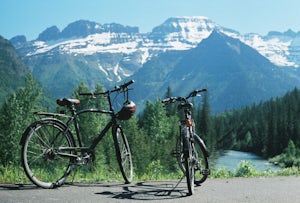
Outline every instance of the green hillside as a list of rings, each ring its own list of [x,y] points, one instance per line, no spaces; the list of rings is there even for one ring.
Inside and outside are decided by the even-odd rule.
[[[16,89],[24,84],[24,75],[29,72],[25,65],[21,59],[18,55],[15,49],[10,43],[9,41],[0,36],[0,104],[2,104],[6,97],[15,91]]]

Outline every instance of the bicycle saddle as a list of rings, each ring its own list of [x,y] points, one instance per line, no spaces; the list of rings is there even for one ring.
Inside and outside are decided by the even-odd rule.
[[[56,102],[58,105],[63,106],[70,106],[76,104],[80,104],[80,100],[76,99],[65,98],[61,99],[57,99]]]

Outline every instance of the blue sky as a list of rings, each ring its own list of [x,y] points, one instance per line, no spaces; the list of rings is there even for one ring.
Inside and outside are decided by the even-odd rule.
[[[28,40],[36,39],[40,33],[49,27],[55,25],[61,30],[70,23],[81,19],[93,21],[102,24],[113,22],[131,26],[138,26],[141,32],[149,32],[156,26],[161,24],[170,17],[179,16],[205,16],[222,26],[236,30],[243,34],[253,32],[265,35],[270,31],[278,31],[283,32],[290,28],[296,32],[300,31],[300,0],[84,0],[0,0],[0,35],[5,38],[9,39],[17,35],[25,35]]]

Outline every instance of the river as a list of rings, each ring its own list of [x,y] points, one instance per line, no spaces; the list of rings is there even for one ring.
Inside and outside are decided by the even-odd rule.
[[[269,169],[276,170],[280,170],[280,167],[279,167],[256,155],[252,153],[238,151],[230,150],[226,150],[223,155],[220,156],[216,161],[215,169],[224,168],[231,171],[232,171],[236,170],[239,166],[240,162],[244,160],[249,161],[253,164],[255,169],[258,171],[263,171]]]

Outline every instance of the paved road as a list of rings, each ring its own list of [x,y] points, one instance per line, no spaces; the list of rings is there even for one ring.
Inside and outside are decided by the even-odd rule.
[[[195,202],[200,203],[204,202],[211,203],[232,203],[253,202],[266,203],[270,202],[275,203],[295,203],[300,202],[300,177],[288,176],[290,177],[277,177],[243,178],[221,179],[208,179],[202,186],[196,187],[195,194],[191,196],[187,196],[187,190],[186,183],[177,181],[151,182],[138,182],[127,185],[119,183],[103,183],[87,184],[75,183],[63,186],[59,188],[50,190],[38,188],[32,185],[0,184],[0,202],[11,203],[19,203],[62,202],[82,202],[86,203],[93,202],[107,202],[111,203],[118,202],[171,202],[190,203]]]

